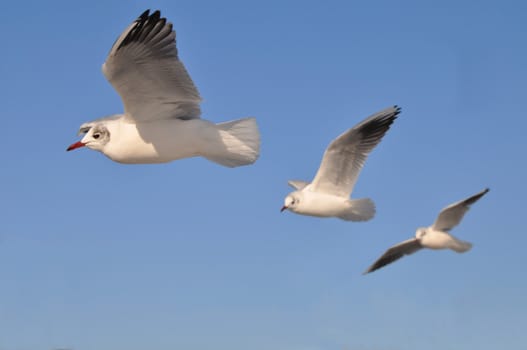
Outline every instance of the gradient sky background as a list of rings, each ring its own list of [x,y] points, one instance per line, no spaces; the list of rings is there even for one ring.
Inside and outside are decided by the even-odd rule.
[[[527,306],[525,196],[526,164],[527,38],[527,3],[520,1],[266,1],[231,1],[23,1],[4,4],[0,24],[3,33],[1,65],[2,122],[0,188],[0,350],[28,350],[64,348],[79,350],[298,350],[519,349],[527,345],[526,318]],[[147,8],[160,9],[176,28],[180,55],[203,97],[203,118],[218,122],[256,115],[262,133],[262,155],[254,166],[228,169],[199,158],[158,165],[120,165],[91,150],[65,151],[83,122],[122,111],[121,100],[99,70],[113,42],[125,27]],[[403,113],[366,163],[353,195],[375,199],[377,216],[366,224],[307,217],[278,212],[288,191],[287,179],[312,179],[328,142],[366,116],[394,104],[402,105]],[[475,244],[467,254],[423,251],[367,276],[360,275],[388,246],[412,236],[418,226],[430,225],[442,207],[487,188],[492,190],[472,208],[454,234]]]

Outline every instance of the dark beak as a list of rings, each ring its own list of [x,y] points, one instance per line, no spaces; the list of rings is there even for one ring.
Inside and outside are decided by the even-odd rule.
[[[282,212],[288,208],[288,207],[284,205],[280,210],[280,212]]]
[[[83,143],[79,141],[80,142],[77,142],[71,145],[67,148],[67,151],[70,151],[75,149],[80,148],[85,146],[85,143]]]

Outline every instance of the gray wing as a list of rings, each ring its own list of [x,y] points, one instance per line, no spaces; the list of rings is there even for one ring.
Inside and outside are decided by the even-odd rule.
[[[484,195],[490,190],[487,188],[482,191],[468,198],[452,204],[446,207],[441,211],[436,220],[432,226],[432,229],[442,231],[448,231],[459,224],[465,214],[470,208],[470,206],[480,199]]]
[[[362,274],[367,274],[385,266],[399,259],[405,255],[409,255],[423,248],[420,242],[417,238],[413,238],[402,242],[390,248],[373,264]]]
[[[158,119],[180,118],[185,119],[199,118],[201,112],[199,105],[201,98],[183,64],[179,59],[175,40],[176,36],[171,23],[167,23],[166,19],[160,17],[160,12],[156,11],[150,15],[148,9],[125,30],[115,42],[102,68],[103,73],[122,98],[126,116],[136,121],[148,121]]]
[[[288,182],[289,186],[290,186],[297,190],[301,190],[307,186],[308,184],[309,186],[309,182],[304,181],[300,180],[289,180]]]
[[[369,117],[344,133],[331,142],[325,152],[319,169],[312,183],[315,191],[323,192],[344,197],[349,197],[358,178],[360,172],[369,154],[373,149],[381,140],[401,111],[400,107],[394,106]]]

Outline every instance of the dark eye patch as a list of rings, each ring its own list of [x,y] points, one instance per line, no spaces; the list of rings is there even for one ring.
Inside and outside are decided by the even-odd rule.
[[[90,127],[83,127],[79,129],[79,134],[85,134],[92,128]]]

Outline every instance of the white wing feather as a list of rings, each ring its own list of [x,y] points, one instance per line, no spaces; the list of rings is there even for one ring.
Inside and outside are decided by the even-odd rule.
[[[487,188],[482,191],[470,197],[460,201],[452,204],[446,207],[441,211],[433,225],[431,226],[433,230],[444,231],[448,231],[459,224],[467,211],[469,210],[471,205],[477,201],[490,190]]]
[[[400,111],[399,107],[395,106],[377,113],[369,117],[354,127],[337,137],[328,147],[325,152],[319,169],[312,183],[314,191],[326,193],[344,197],[349,197],[357,180],[361,170],[369,154],[380,141],[388,130]]]

